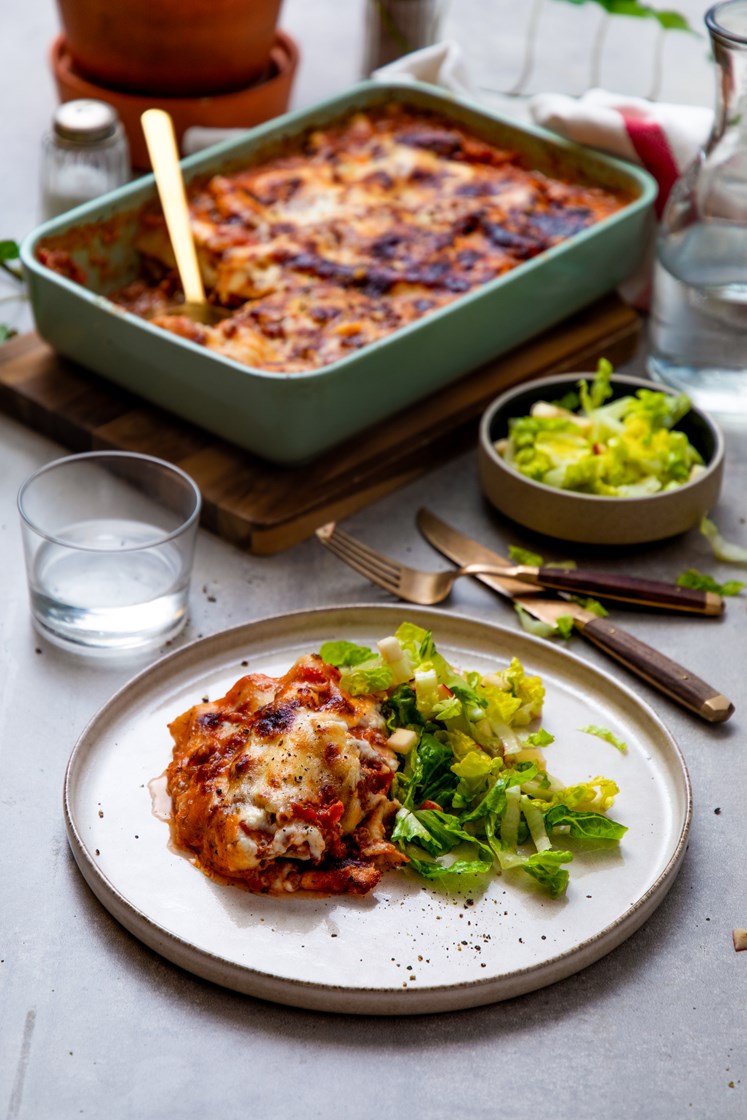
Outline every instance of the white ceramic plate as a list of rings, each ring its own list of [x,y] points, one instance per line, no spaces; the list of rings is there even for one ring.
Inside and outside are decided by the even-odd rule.
[[[599,959],[634,932],[665,897],[684,854],[691,813],[690,779],[677,745],[655,714],[630,691],[551,643],[447,613],[404,606],[321,609],[255,622],[197,642],[155,664],[115,695],[94,718],[73,750],[66,775],[65,803],[69,840],[81,872],[103,905],[133,934],[169,960],[202,977],[244,993],[300,1007],[365,1014],[406,1014],[468,1008],[519,995],[566,977]],[[318,650],[324,639],[341,638],[368,645],[389,634],[407,617],[432,630],[439,649],[457,666],[486,670],[517,655],[528,670],[541,674],[547,689],[543,725],[557,737],[545,753],[550,771],[569,784],[602,774],[615,780],[621,789],[611,815],[630,828],[618,849],[575,856],[566,898],[554,901],[508,877],[496,877],[485,894],[448,895],[399,872],[388,872],[374,892],[363,898],[271,898],[214,883],[169,846],[168,826],[154,814],[148,786],[166,768],[172,751],[167,722],[205,696],[217,699],[244,672],[283,673],[301,653]],[[578,729],[589,724],[605,725],[627,742],[627,754]]]

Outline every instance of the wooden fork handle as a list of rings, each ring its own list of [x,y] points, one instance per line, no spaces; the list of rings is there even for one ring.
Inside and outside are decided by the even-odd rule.
[[[734,713],[734,706],[729,699],[684,667],[622,629],[608,619],[596,617],[588,621],[575,623],[579,630],[587,639],[675,701],[709,722],[724,722]]]
[[[642,579],[616,574],[580,569],[563,569],[548,567],[542,567],[537,570],[535,578],[537,583],[546,588],[633,603],[641,605],[711,616],[720,615],[724,608],[723,598],[715,593],[683,587],[661,581]],[[522,571],[521,579],[528,578],[533,582],[532,577],[526,577]]]

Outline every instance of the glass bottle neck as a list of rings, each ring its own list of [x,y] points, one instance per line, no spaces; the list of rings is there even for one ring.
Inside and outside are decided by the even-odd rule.
[[[747,0],[727,0],[727,2],[718,4],[707,13],[706,20],[717,70],[717,99],[711,146],[730,129],[741,124],[747,126]]]

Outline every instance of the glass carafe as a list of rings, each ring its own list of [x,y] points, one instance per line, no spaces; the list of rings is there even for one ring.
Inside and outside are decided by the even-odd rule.
[[[439,40],[448,0],[366,0],[364,76],[368,77],[374,70],[387,64],[410,52],[435,43]]]
[[[747,424],[747,0],[726,0],[711,7],[705,16],[717,71],[717,103],[713,130],[707,144],[673,187],[663,214],[658,238],[650,329],[651,351],[648,370],[654,378],[686,393],[699,406],[722,417],[739,418]]]

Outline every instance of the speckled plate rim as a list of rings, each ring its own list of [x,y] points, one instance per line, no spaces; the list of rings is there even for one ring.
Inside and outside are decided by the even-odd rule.
[[[571,976],[614,950],[646,921],[670,890],[685,854],[692,815],[692,788],[686,764],[676,741],[652,709],[634,693],[573,654],[531,636],[462,615],[416,607],[355,605],[302,611],[257,620],[196,641],[142,671],[109,699],[85,727],[71,754],[65,776],[63,801],[67,833],[74,859],[93,893],[118,922],[147,946],[190,973],[238,992],[295,1007],[352,1014],[397,1015],[452,1011],[485,1005],[525,994]],[[288,640],[307,633],[342,635],[361,626],[373,636],[390,632],[406,617],[442,636],[442,649],[459,640],[494,643],[520,658],[525,665],[541,673],[547,663],[561,679],[579,681],[610,696],[642,724],[648,739],[647,747],[670,768],[679,806],[666,837],[667,856],[651,884],[602,929],[543,962],[470,981],[433,984],[423,988],[316,983],[274,974],[270,969],[247,967],[191,943],[132,902],[118,884],[103,873],[85,836],[85,823],[76,807],[78,788],[89,762],[89,753],[107,749],[102,737],[124,707],[131,708],[138,699],[151,698],[181,674],[193,672],[198,693],[200,668],[209,659],[225,658],[227,663],[257,643]],[[195,871],[196,881],[205,878]]]

